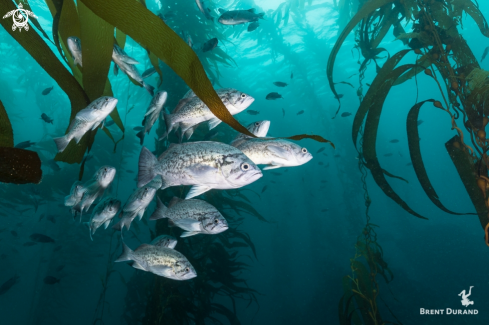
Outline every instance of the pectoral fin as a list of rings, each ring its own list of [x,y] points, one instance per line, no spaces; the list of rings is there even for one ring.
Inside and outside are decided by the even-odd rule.
[[[217,118],[214,118],[208,121],[209,130],[211,130],[217,126],[222,122],[221,120]]]
[[[211,188],[207,186],[203,185],[196,185],[192,187],[186,197],[186,199],[189,199],[204,193],[210,190]]]
[[[281,147],[269,145],[268,147],[267,145],[267,150],[268,150],[275,156],[282,159],[287,160],[287,151]]]
[[[163,276],[166,277],[172,277],[175,275],[171,267],[163,265],[155,265],[149,267],[149,271],[157,275]]]
[[[180,228],[187,231],[198,232],[201,230],[200,223],[200,222],[194,219],[176,219],[178,220],[173,220],[174,224],[178,226]]]
[[[269,165],[264,168],[263,169],[263,170],[267,170],[280,168],[284,166],[280,165],[277,165],[273,164],[274,165]]]
[[[199,234],[201,232],[183,232],[180,237],[182,238],[184,237],[188,237]]]

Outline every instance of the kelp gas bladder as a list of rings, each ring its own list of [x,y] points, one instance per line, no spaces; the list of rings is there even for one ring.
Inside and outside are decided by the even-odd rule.
[[[352,131],[353,142],[356,146],[360,127],[364,124],[365,130],[362,148],[366,165],[372,173],[374,179],[383,192],[408,212],[418,217],[424,218],[408,206],[389,185],[385,176],[394,176],[382,168],[377,158],[376,141],[379,122],[385,99],[392,87],[401,84],[424,71],[424,78],[430,78],[439,89],[444,102],[430,99],[415,103],[406,118],[409,148],[413,167],[424,191],[431,201],[439,208],[448,213],[461,214],[447,210],[440,201],[428,177],[420,151],[417,120],[419,110],[427,105],[431,104],[447,113],[452,118],[450,127],[459,133],[445,145],[475,207],[482,226],[486,232],[486,242],[489,246],[488,230],[489,221],[488,214],[489,200],[486,192],[489,187],[488,167],[489,159],[487,155],[488,143],[484,129],[488,122],[489,72],[482,70],[472,52],[457,29],[465,13],[475,21],[484,36],[489,37],[488,25],[476,3],[470,0],[374,0],[365,2],[342,31],[334,46],[327,65],[327,75],[331,90],[337,95],[333,78],[333,70],[337,54],[349,33],[358,25],[357,36],[357,46],[365,60],[377,60],[377,55],[383,50],[379,46],[390,27],[394,27],[394,35],[403,42],[406,48],[388,57],[382,68],[377,65],[377,75],[365,96],[361,98],[361,103],[354,120]],[[417,60],[411,64],[399,65],[401,60],[410,50],[417,54]],[[366,65],[362,64],[360,68],[360,83]],[[411,26],[412,30],[404,31],[400,25]]]

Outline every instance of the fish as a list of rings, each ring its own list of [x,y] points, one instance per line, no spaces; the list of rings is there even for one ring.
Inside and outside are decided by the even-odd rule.
[[[210,131],[205,135],[203,140],[206,141],[212,140],[213,138],[224,135],[224,134],[216,129],[214,129]]]
[[[81,42],[79,38],[77,37],[71,36],[67,38],[67,45],[72,57],[73,57],[74,63],[73,63],[76,67],[77,63],[81,68],[82,66],[82,55]]]
[[[418,120],[417,122],[417,126],[419,126],[425,121],[421,120]]]
[[[218,39],[217,38],[213,38],[207,41],[203,44],[202,49],[203,52],[207,52],[212,50],[217,47],[218,43]],[[198,1],[200,0],[195,0]]]
[[[10,232],[14,237],[18,237],[18,233],[14,230],[10,231]]]
[[[250,32],[251,32],[257,29],[260,25],[258,21],[257,21],[250,23],[248,26],[247,31]]]
[[[122,240],[123,246],[123,253],[113,262],[134,261],[131,267],[152,273],[156,275],[161,276],[175,280],[187,280],[196,277],[197,274],[194,268],[184,255],[173,249],[166,247],[156,246],[145,244],[140,245],[134,252]]]
[[[173,237],[169,235],[160,235],[152,240],[150,244],[150,245],[162,247],[166,247],[172,249],[174,249],[177,244],[178,240]]]
[[[223,143],[207,141],[191,142],[180,144],[173,144],[157,159],[147,148],[143,147],[139,158],[138,187],[142,187],[151,181],[155,176],[160,175],[163,182],[161,190],[171,186],[188,185],[193,185],[185,199],[189,199],[199,195],[211,189],[228,189],[239,188],[252,183],[263,176],[259,168],[239,150],[234,147]]]
[[[60,171],[58,170],[62,170],[61,169],[58,164],[54,159],[50,159],[43,163],[45,164],[45,165],[55,172]]]
[[[321,212],[326,212],[330,210],[327,208],[323,209],[322,208]]]
[[[489,54],[489,46],[485,48],[482,55],[481,62],[486,58],[487,54]]]
[[[333,156],[335,157],[342,157],[338,154],[337,154],[335,155]]]
[[[132,222],[138,215],[140,221],[144,214],[146,209],[153,199],[155,195],[157,190],[161,187],[162,183],[162,179],[159,177],[152,180],[148,183],[143,186],[136,189],[127,200],[122,210],[122,218],[117,224],[113,226],[113,229],[122,231],[125,226],[129,230]]]
[[[268,165],[263,170],[275,169],[275,168],[299,166],[304,164],[311,160],[313,157],[306,148],[289,141],[280,139],[274,140],[250,139],[238,145],[237,148],[247,156],[251,161],[257,165]]]
[[[199,123],[208,122],[209,130],[211,130],[221,123],[222,121],[213,114],[200,98],[196,96],[182,99],[171,114],[163,113],[167,130],[160,140],[166,137],[174,129],[180,128],[180,141],[184,136],[189,140]],[[254,101],[253,97],[235,89],[229,88],[224,88],[216,91],[219,97],[232,115],[238,114],[250,106]]]
[[[43,281],[44,281],[45,285],[46,284],[52,285],[60,282],[60,279],[56,278],[52,276],[46,276]]]
[[[7,257],[7,255],[3,253],[3,254],[0,255],[1,260],[2,259],[6,259]]]
[[[257,115],[261,112],[254,110],[247,110],[246,112],[251,115]]]
[[[262,190],[261,193],[264,193],[266,191],[267,187],[267,185],[265,185]]]
[[[397,139],[393,139],[388,142],[392,143],[397,143],[400,141]]]
[[[322,162],[318,162],[319,165],[324,165],[324,163]]]
[[[79,203],[82,197],[85,190],[85,189],[81,181],[76,181],[72,186],[70,190],[70,194],[64,198],[64,206],[68,206],[71,207]],[[44,213],[39,220],[40,221],[41,221],[44,215]]]
[[[56,268],[56,272],[59,272],[64,269],[65,266],[63,265],[61,265]]]
[[[283,116],[284,118],[285,116],[285,112],[284,108],[282,108]]]
[[[93,236],[98,228],[103,224],[106,230],[115,215],[119,212],[121,205],[121,201],[115,198],[110,197],[106,197],[97,204],[93,210],[91,218],[88,224],[89,228],[89,232],[91,240],[93,240]]]
[[[205,18],[209,20],[214,21],[214,16],[213,18],[210,14],[211,10],[208,8],[206,6],[203,0],[196,0],[197,7],[198,7],[202,14],[203,13],[205,17]]]
[[[18,143],[19,144],[15,145],[15,148],[24,149],[26,149],[36,144],[35,142],[32,142],[28,140],[29,141],[25,141]]]
[[[23,244],[24,247],[29,247],[37,244],[36,242],[32,242],[30,241]]]
[[[283,99],[282,95],[278,94],[280,93],[274,92],[272,92],[268,94],[267,93],[266,100],[274,100],[282,98]]]
[[[148,69],[143,72],[142,77],[144,79],[148,78],[149,77],[155,73],[156,73],[156,69],[153,67],[152,67]]]
[[[123,71],[127,75],[133,79],[137,82],[149,92],[152,97],[154,94],[154,87],[146,83],[135,66],[135,65],[140,63],[127,55],[123,49],[116,44],[115,43],[113,47],[112,60],[114,63],[114,74],[117,75],[119,69]]]
[[[127,173],[134,173],[134,171],[130,170],[126,170]]]
[[[325,150],[325,147],[322,147],[316,152],[319,153]]]
[[[42,95],[47,95],[53,90],[54,86],[47,88],[42,91]]]
[[[56,223],[55,217],[52,215],[50,215],[45,218],[54,224],[55,223]]]
[[[412,165],[411,161],[410,163],[407,163],[406,166],[412,166]]]
[[[48,236],[42,234],[36,233],[33,234],[28,237],[34,242],[41,243],[55,243],[55,240]]]
[[[228,224],[226,220],[216,208],[210,204],[202,200],[194,199],[190,199],[184,200],[174,196],[167,207],[163,204],[159,198],[157,198],[157,207],[149,220],[156,220],[164,218],[168,218],[168,225],[171,227],[178,227],[186,231],[179,237],[187,237],[199,234],[209,234],[209,235],[221,233],[228,229]]]
[[[104,96],[95,100],[82,110],[77,113],[75,117],[71,122],[66,135],[54,139],[58,152],[63,152],[73,138],[76,142],[78,144],[83,136],[90,130],[95,130],[106,118],[113,110],[117,104],[118,100],[112,97]]]
[[[339,94],[334,96],[336,99],[339,99],[343,97],[343,94]]]
[[[54,120],[49,117],[49,116],[44,113],[41,114],[41,119],[45,122],[50,124],[54,124],[53,123]]]
[[[304,110],[302,110],[300,111],[295,115],[302,115],[304,112]]]
[[[62,249],[62,247],[63,246],[60,245],[56,246],[53,250],[53,252],[56,252]]]
[[[221,11],[222,15],[218,18],[218,22],[224,25],[235,25],[258,21],[260,19],[264,19],[264,13],[256,14],[254,8],[247,10],[234,10],[222,12]]]
[[[17,274],[9,279],[0,286],[0,295],[2,295],[4,294],[14,286],[15,284],[19,282],[20,277]],[[3,253],[2,255],[4,255]]]
[[[153,98],[150,103],[146,111],[143,121],[142,120],[143,129],[138,132],[136,136],[140,138],[140,144],[143,145],[145,134],[149,133],[154,124],[158,118],[168,97],[168,93],[165,91],[158,91]]]
[[[258,137],[264,137],[267,135],[270,125],[270,121],[266,120],[260,120],[262,121],[257,121],[252,123],[247,126],[247,130],[251,133]],[[240,133],[233,139],[233,140],[230,144],[230,145],[235,146],[240,142],[251,138],[250,136]]]
[[[353,115],[349,112],[345,112],[341,114],[341,117],[347,117]]]
[[[283,175],[281,173],[275,172],[271,172],[271,174],[278,176]]]
[[[285,87],[289,84],[283,82],[277,81],[278,82],[273,82],[274,85],[278,87]]]
[[[384,154],[385,157],[389,157],[393,155],[392,153],[391,153]]]

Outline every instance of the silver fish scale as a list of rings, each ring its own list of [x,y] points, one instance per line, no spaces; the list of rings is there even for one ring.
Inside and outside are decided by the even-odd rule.
[[[290,156],[290,157],[294,156],[296,151],[300,152],[301,147],[291,142],[283,140],[265,140],[251,139],[244,142],[236,147],[241,151],[256,164],[267,164],[273,161],[283,161],[283,159],[279,157],[273,152],[266,148],[270,145],[278,147],[286,150]]]

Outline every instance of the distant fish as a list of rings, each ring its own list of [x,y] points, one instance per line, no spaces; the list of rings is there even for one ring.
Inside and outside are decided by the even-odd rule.
[[[134,171],[130,170],[126,170],[127,173],[134,173]]]
[[[389,157],[393,155],[392,153],[391,153],[384,154],[385,157]]]
[[[56,221],[54,215],[48,215],[46,218],[46,219],[54,224],[55,222],[56,224]]]
[[[32,241],[40,243],[54,243],[55,241],[50,237],[42,234],[36,233],[33,234],[28,237],[32,240]]]
[[[341,117],[347,117],[352,115],[352,114],[348,112],[345,112],[341,114]]]
[[[324,165],[324,163],[322,162],[317,163],[320,165]]]
[[[56,270],[58,273],[59,271],[60,273],[61,269],[62,271],[65,266],[63,265],[61,265],[57,267]]]
[[[14,230],[10,231],[10,232],[14,237],[18,237],[18,233]]]
[[[487,47],[486,47],[482,55],[481,62],[484,60],[489,53],[489,46]]]
[[[412,166],[412,165],[411,161],[410,163],[407,163],[406,166]]]
[[[285,111],[283,107],[282,109],[283,113],[283,117],[285,117]]]
[[[254,22],[253,22],[248,25],[247,31],[250,32],[251,32],[257,29],[260,25],[258,21]]]
[[[341,155],[338,154],[334,155],[334,157],[341,157],[339,156]]]
[[[397,143],[400,141],[398,139],[394,139],[389,141],[391,143]]]
[[[5,282],[0,286],[0,295],[2,295],[6,293],[9,290],[18,282],[20,277],[17,275],[14,276]],[[5,254],[2,254],[2,258],[3,256]]]
[[[55,120],[52,119],[44,113],[43,114],[42,112],[41,119],[47,123],[53,124],[53,121]]]
[[[417,126],[419,126],[425,121],[421,120],[418,120],[417,122]]]
[[[60,245],[56,246],[53,250],[53,252],[56,252],[62,249],[62,247],[63,246]]]
[[[61,169],[57,163],[54,159],[51,159],[47,161],[46,160],[45,165],[50,168],[54,171],[56,172],[57,171],[61,170]]]
[[[267,185],[265,185],[262,190],[261,193],[264,193],[267,189]]]
[[[283,82],[277,81],[278,82],[273,82],[274,85],[278,87],[285,87],[289,84]]]
[[[205,42],[202,48],[203,53],[204,52],[207,52],[212,50],[217,47],[218,43],[218,39],[217,38],[213,38]]]
[[[275,92],[273,92],[269,93],[266,97],[266,100],[274,100],[278,99],[283,98],[279,93]]]
[[[343,97],[343,94],[338,94],[338,95],[334,97],[338,99],[339,99]]]
[[[76,67],[77,63],[81,68],[82,66],[82,54],[81,43],[80,39],[74,36],[71,36],[67,38],[67,42],[68,48],[72,56],[74,61],[73,63]]]
[[[321,212],[326,212],[330,210],[327,208],[323,209],[322,208]]]
[[[302,110],[300,111],[295,115],[302,115],[304,112],[304,110]]]
[[[219,17],[218,22],[224,25],[235,25],[258,21],[259,19],[263,19],[264,13],[255,14],[255,8],[247,10],[236,10],[226,11],[222,12],[220,8],[220,12],[223,14]]]
[[[316,152],[319,153],[325,150],[325,147],[322,147]]]
[[[24,149],[29,148],[31,146],[35,145],[35,142],[27,141],[23,141],[25,142],[21,142],[16,145],[15,144],[15,148]]]
[[[247,113],[251,115],[257,115],[261,112],[254,110],[246,110]]]
[[[24,247],[28,247],[38,244],[35,242],[27,242],[23,244]]]
[[[46,276],[44,279],[44,283],[47,284],[52,285],[60,282],[60,279],[56,278],[52,276]]]
[[[42,95],[47,95],[53,90],[54,86],[47,88],[42,91]]]
[[[153,67],[150,68],[143,72],[142,77],[144,79],[149,77],[155,73],[156,71],[157,70]]]
[[[213,18],[210,14],[211,10],[207,7],[206,6],[203,0],[196,0],[197,7],[198,7],[200,11],[204,14],[205,18],[209,20],[214,21],[214,16]]]

